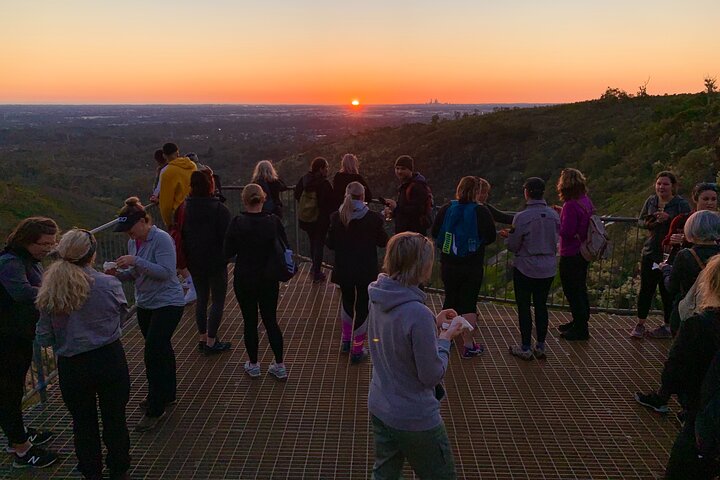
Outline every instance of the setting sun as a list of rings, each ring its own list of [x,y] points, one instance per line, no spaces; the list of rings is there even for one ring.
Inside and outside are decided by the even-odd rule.
[[[352,100],[351,104],[354,106],[359,106],[360,104],[359,100],[355,99],[353,100]]]

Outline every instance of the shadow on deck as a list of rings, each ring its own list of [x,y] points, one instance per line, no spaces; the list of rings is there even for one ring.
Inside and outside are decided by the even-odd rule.
[[[242,317],[233,294],[229,294],[220,335],[233,342],[233,352],[209,358],[197,354],[193,308],[187,308],[174,338],[178,372],[178,403],[158,430],[143,434],[131,433],[132,479],[370,479],[373,447],[366,402],[371,363],[351,367],[348,356],[339,354],[339,292],[331,283],[313,286],[305,270],[281,289],[279,316],[285,339],[289,382],[278,383],[264,373],[273,357],[261,327],[260,352],[263,376],[254,382],[243,373]],[[632,318],[601,314],[591,316],[591,341],[572,344],[558,339],[555,326],[568,320],[565,312],[552,311],[547,360],[526,363],[507,354],[508,346],[519,340],[515,308],[479,303],[480,325],[478,336],[488,351],[480,358],[464,361],[453,348],[446,383],[448,397],[442,408],[456,460],[459,479],[657,478],[662,474],[678,425],[673,416],[661,417],[646,411],[632,400],[633,391],[655,388],[669,341],[634,341],[626,335],[634,323]],[[71,420],[56,386],[50,386],[48,402],[25,412],[28,424],[53,430],[59,434],[51,446],[63,455],[56,466],[35,472],[12,470],[6,456],[0,465],[1,478],[80,478],[73,450]],[[131,373],[132,391],[128,411],[130,428],[142,417],[138,404],[146,395],[141,333],[133,324],[123,338]],[[432,294],[427,302],[432,310],[440,310],[441,298]]]

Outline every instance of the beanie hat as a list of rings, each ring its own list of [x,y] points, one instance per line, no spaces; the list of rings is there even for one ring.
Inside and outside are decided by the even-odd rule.
[[[403,167],[408,169],[412,171],[414,171],[414,161],[412,157],[408,155],[402,155],[397,158],[397,159],[395,163],[395,167]]]

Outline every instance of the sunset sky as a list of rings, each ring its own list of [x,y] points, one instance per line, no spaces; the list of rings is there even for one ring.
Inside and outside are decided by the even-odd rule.
[[[585,0],[435,0],[295,1],[195,0],[2,0],[0,39],[0,103],[270,103],[349,104],[355,97],[365,104],[400,103],[423,103],[432,98],[451,103],[527,102],[565,102],[596,98],[610,85],[634,93],[649,77],[648,92],[654,94],[702,91],[704,76],[720,76],[720,0],[610,0],[593,2]]]

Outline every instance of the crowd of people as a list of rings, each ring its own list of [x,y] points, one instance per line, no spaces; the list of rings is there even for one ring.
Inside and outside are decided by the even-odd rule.
[[[71,414],[78,467],[86,479],[102,479],[101,437],[107,449],[106,465],[112,479],[128,479],[130,440],[125,411],[130,395],[129,373],[121,340],[121,326],[129,306],[120,282],[133,282],[138,325],[145,341],[144,354],[148,396],[140,405],[145,413],[134,429],[140,433],[155,429],[177,401],[177,371],[172,339],[187,304],[194,302],[199,354],[216,356],[233,348],[219,337],[227,292],[229,262],[234,262],[233,288],[244,319],[245,373],[252,379],[260,377],[258,320],[263,321],[274,359],[265,372],[278,381],[288,380],[283,337],[277,316],[280,279],[274,266],[288,240],[281,220],[284,206],[279,193],[288,189],[269,160],[259,161],[242,193],[243,211],[233,218],[224,202],[218,176],[194,154],[181,155],[176,144],[168,143],[156,152],[157,172],[149,202],[157,203],[166,230],[159,229],[138,197],[128,197],[118,215],[114,230],[128,235],[127,252],[96,271],[97,241],[90,231],[71,228],[57,241],[59,228],[50,218],[25,218],[12,232],[0,257],[0,358],[3,389],[0,398],[0,422],[16,467],[52,465],[58,455],[40,446],[52,439],[52,433],[24,426],[21,408],[24,381],[31,362],[34,341],[54,348],[62,397]],[[294,187],[299,227],[309,235],[312,283],[324,283],[323,256],[326,247],[336,252],[331,281],[339,287],[341,298],[339,314],[340,348],[354,366],[372,357],[373,368],[368,399],[375,444],[374,479],[398,479],[406,459],[420,478],[455,478],[454,460],[439,408],[451,345],[457,337],[462,359],[478,357],[487,350],[478,340],[477,300],[483,281],[485,247],[501,237],[513,258],[512,277],[521,339],[508,353],[525,361],[547,358],[548,297],[557,273],[571,313],[571,321],[558,327],[565,341],[589,340],[590,303],[587,283],[597,219],[585,176],[575,168],[563,168],[555,188],[562,205],[550,206],[545,199],[546,181],[531,176],[522,185],[526,208],[513,215],[488,204],[491,183],[481,177],[465,176],[458,182],[454,199],[434,213],[432,190],[409,155],[398,156],[393,169],[400,184],[395,199],[380,199],[382,214],[368,209],[371,193],[355,155],[345,154],[331,183],[328,160],[318,156]],[[717,474],[720,391],[720,217],[717,212],[717,184],[699,183],[691,193],[695,209],[677,193],[677,177],[667,170],[656,175],[655,190],[642,207],[638,225],[650,231],[640,261],[641,288],[637,301],[637,323],[630,335],[635,338],[675,338],[656,392],[635,394],[638,403],[664,414],[671,395],[678,395],[684,425],[672,449],[666,478],[684,478],[687,471],[700,480]],[[424,303],[438,249],[444,296],[442,311],[435,315]],[[657,288],[663,305],[664,324],[647,332],[645,325]],[[389,238],[384,225],[394,219],[395,235]],[[41,263],[52,251],[53,263],[43,272]],[[381,272],[378,266],[378,248],[386,248]],[[100,435],[98,409],[104,431]]]

